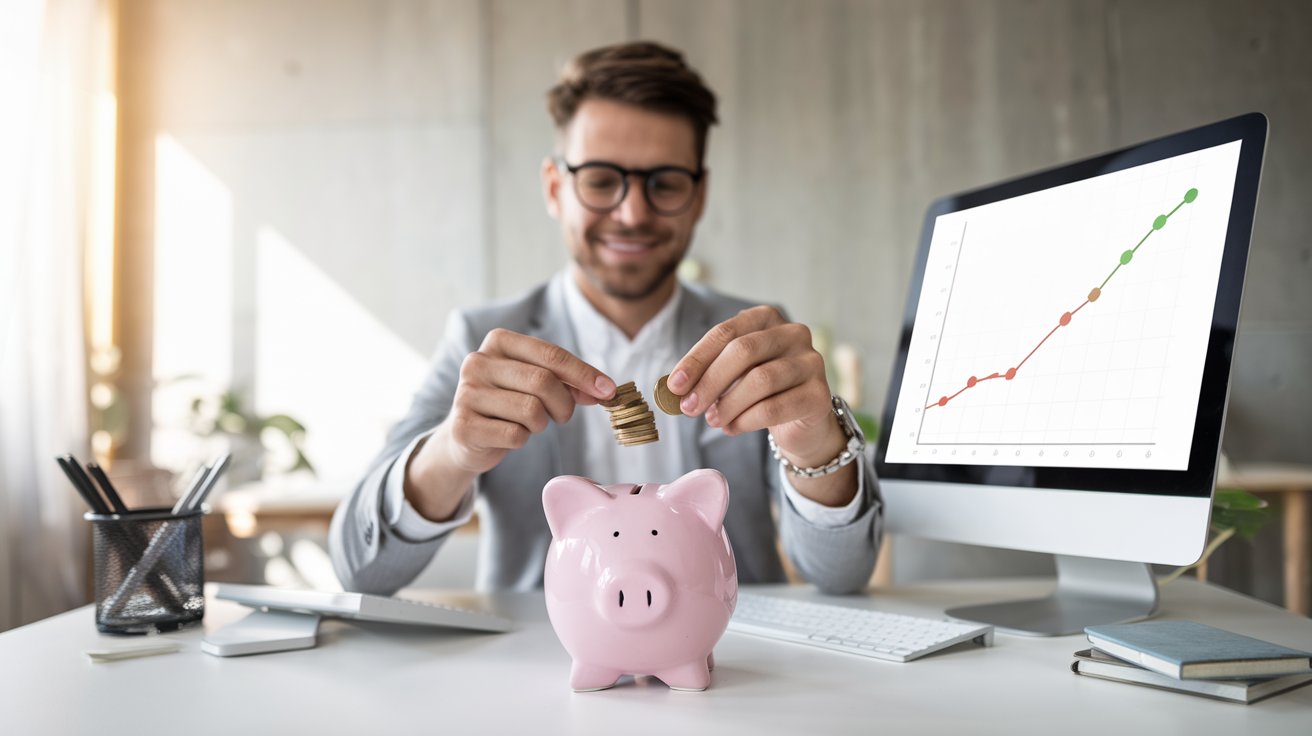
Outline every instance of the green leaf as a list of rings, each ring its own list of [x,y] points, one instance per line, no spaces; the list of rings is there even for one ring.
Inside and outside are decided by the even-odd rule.
[[[868,444],[875,444],[878,438],[879,432],[879,428],[877,420],[870,414],[861,411],[853,410],[853,417],[864,434]]]
[[[317,476],[317,472],[308,459],[298,447],[296,450],[296,462],[288,472],[293,472],[304,469]]]
[[[1211,527],[1218,531],[1233,529],[1236,535],[1247,541],[1251,542],[1259,530],[1270,520],[1272,515],[1265,500],[1241,489],[1227,488],[1217,488],[1213,498],[1213,510]]]
[[[295,440],[296,436],[304,435],[305,431],[305,427],[300,423],[291,417],[285,414],[276,414],[263,419],[262,424],[265,427],[274,429],[280,431],[290,439]]]
[[[1214,507],[1237,510],[1249,510],[1267,508],[1268,502],[1242,489],[1218,488],[1215,493],[1213,500]]]

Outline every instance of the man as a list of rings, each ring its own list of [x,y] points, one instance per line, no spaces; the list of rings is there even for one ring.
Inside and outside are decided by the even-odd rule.
[[[541,506],[541,488],[556,474],[584,475],[601,483],[668,482],[697,467],[713,467],[726,474],[732,495],[725,523],[743,583],[785,580],[775,541],[777,520],[782,546],[803,576],[828,592],[862,590],[874,567],[882,516],[875,478],[845,404],[831,396],[823,363],[805,326],[789,322],[778,311],[679,282],[676,274],[705,206],[709,175],[703,167],[708,128],[716,121],[714,95],[677,52],[652,43],[629,43],[593,50],[573,60],[547,98],[557,132],[556,151],[541,168],[547,210],[558,221],[572,261],[567,271],[519,299],[452,315],[427,379],[365,478],[334,515],[329,541],[337,574],[348,589],[391,595],[425,568],[449,533],[470,518],[477,498],[483,537],[477,573],[480,589],[528,589],[540,586],[551,536]],[[598,402],[614,397],[616,385],[633,379],[649,400],[657,378],[665,373],[685,416],[658,415],[659,443],[620,447]]]

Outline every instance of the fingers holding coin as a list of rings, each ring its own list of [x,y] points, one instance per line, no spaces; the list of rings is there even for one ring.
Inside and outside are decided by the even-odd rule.
[[[485,472],[499,463],[508,450],[521,448],[530,436],[545,430],[549,422],[563,423],[569,420],[577,404],[594,404],[610,399],[615,393],[615,383],[600,371],[560,347],[536,338],[499,328],[488,333],[479,349],[465,357],[447,423],[450,455],[461,469],[474,473]]]
[[[823,359],[812,345],[810,330],[804,325],[789,322],[774,308],[763,306],[746,310],[713,328],[676,366],[668,381],[668,389],[682,393],[681,412],[693,416],[704,413],[708,424],[735,434],[826,416],[830,411],[829,392]]]

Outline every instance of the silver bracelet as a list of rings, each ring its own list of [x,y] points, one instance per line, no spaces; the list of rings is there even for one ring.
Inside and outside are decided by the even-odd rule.
[[[824,465],[808,468],[799,467],[784,457],[775,440],[772,433],[767,433],[768,445],[773,456],[787,471],[796,476],[807,478],[816,478],[834,473],[854,461],[865,449],[865,438],[851,413],[851,409],[841,397],[833,396],[831,400],[834,412],[839,421],[840,427],[848,437],[848,442],[840,453],[833,459]]]

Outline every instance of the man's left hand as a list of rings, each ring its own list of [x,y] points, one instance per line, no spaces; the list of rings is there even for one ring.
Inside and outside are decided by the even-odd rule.
[[[683,397],[679,408],[688,416],[705,415],[707,423],[732,435],[768,428],[782,452],[796,465],[807,467],[826,463],[841,451],[847,441],[833,413],[824,360],[813,347],[810,329],[803,324],[788,322],[775,308],[757,305],[713,327],[676,365],[667,382],[671,391]]]

